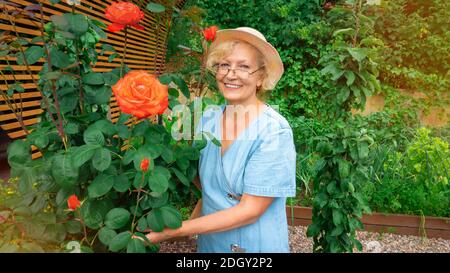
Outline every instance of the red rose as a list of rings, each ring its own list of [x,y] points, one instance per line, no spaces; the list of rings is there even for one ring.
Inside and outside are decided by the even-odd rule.
[[[162,114],[168,106],[168,86],[161,84],[155,75],[152,75],[143,70],[137,70],[135,71],[131,71],[118,81],[112,88],[112,90],[117,100],[118,105],[121,111],[127,114],[130,114],[141,119],[157,114]]]
[[[80,207],[80,203],[81,204],[79,200],[78,201],[78,197],[74,194],[70,196],[67,201],[69,210],[75,210]]]
[[[203,30],[203,35],[206,41],[214,42],[218,28],[217,26],[212,26]]]
[[[132,26],[137,29],[142,30],[145,28],[137,24],[144,18],[144,12],[141,11],[138,6],[129,2],[114,2],[106,8],[105,14],[106,18],[113,23],[107,27],[108,30],[114,32],[119,31],[123,29],[128,25]]]
[[[149,166],[150,160],[148,158],[144,158],[146,159],[143,159],[140,165],[140,167],[143,172],[147,172]]]

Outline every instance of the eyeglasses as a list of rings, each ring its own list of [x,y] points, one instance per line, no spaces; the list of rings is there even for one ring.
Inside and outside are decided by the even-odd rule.
[[[251,75],[265,67],[263,66],[262,66],[255,70],[251,72],[248,70],[240,68],[236,68],[232,69],[230,65],[226,64],[217,64],[213,66],[213,71],[216,75],[221,76],[226,76],[231,71],[229,70],[234,71],[235,75],[240,78],[243,79],[248,79]]]

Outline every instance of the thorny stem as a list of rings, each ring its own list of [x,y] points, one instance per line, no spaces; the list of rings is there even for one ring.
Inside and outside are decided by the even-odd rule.
[[[81,65],[79,57],[80,53],[79,46],[78,48],[78,43],[75,43],[76,53],[76,63],[78,68],[79,78],[78,76],[79,94],[79,101],[80,113],[83,114],[84,114],[84,99],[82,86],[81,79]],[[72,9],[72,13],[75,14],[75,7],[73,4]]]
[[[51,80],[52,89],[52,93],[54,97],[56,112],[58,120],[58,132],[62,140],[62,141],[66,151],[68,147],[67,145],[67,141],[63,128],[63,119],[60,112],[60,107],[59,102],[56,91],[56,87],[55,80]],[[50,52],[48,48],[46,43],[44,41],[44,45],[47,55],[47,60],[48,72],[52,72],[52,70]],[[43,8],[41,3],[39,3],[40,9],[39,8],[40,12],[41,18],[40,16],[41,26],[40,30],[41,32],[42,38],[44,38],[44,34],[43,29],[44,25],[43,14]],[[51,111],[49,114],[52,115]]]
[[[144,183],[145,176],[145,172],[143,172],[142,177],[141,183],[140,183],[137,197],[137,201],[133,217],[131,228],[131,232],[133,235],[136,224],[135,221],[138,207],[141,200],[140,195],[142,191],[142,186]]]
[[[355,4],[354,9],[353,8],[355,18],[356,26],[355,34],[352,41],[352,46],[355,47],[356,47],[357,42],[357,38],[359,34],[360,28],[360,15],[359,17],[362,7],[362,2],[361,0],[357,0],[359,1]]]
[[[77,208],[76,213],[78,217],[78,219],[77,219],[81,224],[83,227],[84,237],[81,241],[81,244],[83,241],[87,241],[89,244],[87,237],[87,230],[86,225],[85,225],[83,220],[82,219],[81,214]]]
[[[23,111],[22,98],[21,100],[19,114],[17,111],[17,106],[15,106],[15,103],[13,104],[10,99],[8,95],[2,90],[0,88],[1,94],[1,95],[10,109],[12,110],[21,127],[28,136],[29,132],[26,128],[24,122],[23,124],[22,111]],[[1,70],[0,72],[1,74],[4,79],[7,89],[9,89],[9,85],[3,72]],[[19,95],[21,94],[19,91]]]
[[[39,85],[32,72],[27,60],[26,61],[25,54],[22,47],[18,47],[22,55],[26,69],[27,73],[28,73],[41,96],[44,101],[45,106],[48,112],[53,124],[57,127],[57,125],[56,121],[52,115],[51,116],[50,106],[49,102],[47,98],[39,87]],[[13,28],[13,30],[15,33],[17,38],[19,39],[20,37],[14,22],[10,17],[10,16],[6,9],[4,3],[3,5],[3,12],[6,16],[7,17],[9,22]],[[43,33],[42,29],[41,28],[41,33]]]

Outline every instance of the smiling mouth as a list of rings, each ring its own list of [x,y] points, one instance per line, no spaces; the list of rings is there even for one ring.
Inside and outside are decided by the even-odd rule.
[[[224,86],[228,88],[234,89],[238,89],[239,88],[243,86],[241,85],[231,84],[225,83],[224,82]]]

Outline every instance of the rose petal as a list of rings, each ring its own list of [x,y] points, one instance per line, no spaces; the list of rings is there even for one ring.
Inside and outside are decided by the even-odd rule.
[[[112,32],[116,32],[121,30],[125,28],[125,25],[117,24],[118,23],[113,23],[107,27],[107,30]]]

